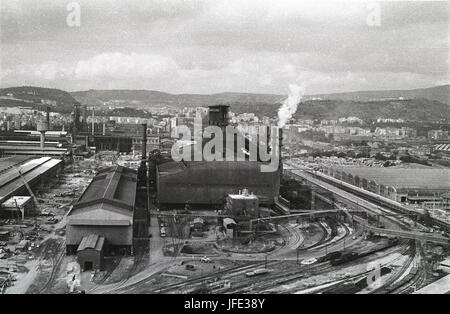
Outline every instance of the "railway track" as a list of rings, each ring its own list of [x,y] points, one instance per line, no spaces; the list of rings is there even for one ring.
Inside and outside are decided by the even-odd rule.
[[[415,244],[414,243],[406,252],[404,252],[408,254],[410,258],[403,264],[399,271],[396,272],[396,274],[392,275],[390,279],[383,284],[383,286],[375,289],[370,292],[370,294],[387,294],[391,293],[395,290],[397,286],[396,284],[404,274],[408,271],[411,266],[412,262],[413,263],[416,252],[415,248]]]
[[[100,285],[105,283],[108,280],[115,269],[120,263],[122,260],[123,256],[121,255],[120,257],[114,260],[113,264],[107,271],[101,279],[97,280],[97,282],[96,283]]]
[[[62,241],[55,246],[57,247],[53,247],[51,251],[47,250],[47,251],[45,255],[47,256],[51,253],[61,251],[57,254],[52,254],[51,259],[52,263],[50,276],[43,286],[39,289],[38,293],[41,294],[45,292],[51,288],[55,280],[58,273],[60,264],[63,259],[65,255],[65,251],[61,248],[65,246],[65,241]]]
[[[162,288],[158,288],[151,291],[151,292],[156,293],[166,293],[178,291],[183,291],[183,289],[189,288],[191,289],[196,286],[203,284],[209,280],[215,280],[216,278],[220,278],[220,280],[228,279],[239,275],[244,274],[249,270],[260,267],[265,266],[265,262],[259,262],[257,263],[249,263],[245,265],[242,265],[224,269],[216,272],[214,274],[210,274],[186,280],[182,282],[169,285],[166,285]],[[267,268],[272,267],[281,261],[267,261]]]
[[[325,288],[315,291],[315,293],[343,294],[351,294],[359,292],[357,285],[362,279],[366,280],[368,275],[373,271],[369,270],[364,272],[350,276],[342,280],[339,280],[334,284],[331,282],[324,284],[332,284]],[[406,253],[411,250],[411,246],[409,244],[406,246],[400,247],[392,252],[388,253],[391,254],[397,252],[402,252],[402,255]],[[386,268],[396,262],[400,257],[395,259],[384,264],[379,265],[380,269]],[[365,262],[370,262],[379,258],[377,257],[372,259],[370,258],[365,260]],[[376,250],[373,252],[377,252],[380,250]],[[369,255],[365,255],[366,258]]]

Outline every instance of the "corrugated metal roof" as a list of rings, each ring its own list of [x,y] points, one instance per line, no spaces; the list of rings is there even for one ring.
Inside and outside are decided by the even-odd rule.
[[[74,208],[86,207],[89,204],[94,204],[108,202],[122,208],[127,208],[131,211],[134,207],[137,181],[137,172],[129,168],[120,166],[116,166],[101,170],[95,178],[91,182],[74,206]]]
[[[79,246],[78,247],[77,251],[81,251],[87,249],[93,249],[97,251],[101,251],[103,247],[105,239],[104,237],[100,236],[97,234],[90,234],[90,235],[83,237]]]
[[[379,184],[387,186],[392,186],[396,188],[408,188],[431,189],[450,189],[450,169],[432,169],[416,168],[412,169],[398,168],[375,168],[363,167],[357,168],[346,167],[337,169],[353,176],[357,176],[362,179],[372,180]]]
[[[62,161],[58,159],[53,159],[49,157],[42,157],[33,159],[22,164],[17,167],[13,167],[9,169],[4,171],[0,176],[0,203],[4,201],[8,197],[12,196],[15,192],[24,186],[23,178],[27,183],[42,175],[48,171],[59,165]],[[20,168],[20,172],[21,171],[23,179],[22,179],[18,171]]]
[[[136,192],[137,178],[137,174],[134,170],[120,166],[115,166],[100,171],[96,177],[91,182],[77,202],[72,208],[67,217],[67,221],[68,225],[92,225],[115,226],[130,226],[132,223]]]

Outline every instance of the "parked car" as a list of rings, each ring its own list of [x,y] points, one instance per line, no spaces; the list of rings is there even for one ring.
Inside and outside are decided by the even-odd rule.
[[[48,209],[43,209],[40,214],[40,215],[45,216],[54,216],[54,213]]]
[[[203,257],[199,260],[203,263],[212,263],[211,259],[208,257],[205,256]]]
[[[56,218],[52,217],[50,218],[44,223],[49,224],[54,224],[58,223],[59,220]]]
[[[188,264],[185,265],[186,270],[195,271],[196,270],[194,265]]]

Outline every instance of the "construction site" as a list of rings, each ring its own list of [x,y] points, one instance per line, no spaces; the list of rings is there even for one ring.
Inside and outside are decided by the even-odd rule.
[[[450,250],[450,225],[430,216],[426,211],[412,210],[393,200],[338,180],[324,173],[302,168],[292,161],[280,159],[277,171],[261,173],[262,160],[224,161],[174,161],[159,150],[148,151],[146,145],[142,145],[141,155],[137,157],[104,151],[89,157],[73,156],[70,163],[49,157],[27,156],[14,156],[1,158],[0,181],[1,212],[0,282],[3,293],[324,293],[425,293],[431,283],[443,293],[448,293],[449,286],[438,282],[448,282],[448,257]],[[208,125],[224,129],[228,124],[228,106],[211,106]],[[277,147],[259,141],[252,143],[245,137],[246,147],[264,145],[268,149],[282,149],[282,133]],[[142,142],[147,144],[147,125],[142,125]],[[39,125],[44,135],[48,125]]]

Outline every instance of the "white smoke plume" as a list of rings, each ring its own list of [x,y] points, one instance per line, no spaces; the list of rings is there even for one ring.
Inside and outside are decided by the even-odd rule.
[[[278,111],[278,127],[281,128],[284,126],[297,110],[298,105],[302,98],[305,92],[305,88],[304,85],[289,84],[289,93],[287,98],[283,102]]]

